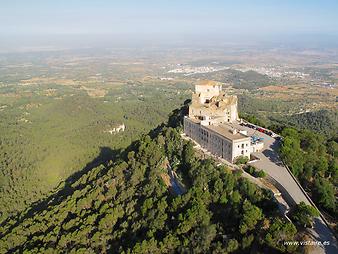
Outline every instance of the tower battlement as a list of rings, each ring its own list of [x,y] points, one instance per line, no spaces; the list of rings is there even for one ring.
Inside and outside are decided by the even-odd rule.
[[[222,90],[222,83],[217,82],[213,81],[199,81],[195,86],[195,91],[192,96],[192,103],[189,109],[189,118],[203,119],[207,118],[211,121],[220,123],[227,122],[232,122],[238,120],[237,103],[237,96],[229,96],[224,92]]]

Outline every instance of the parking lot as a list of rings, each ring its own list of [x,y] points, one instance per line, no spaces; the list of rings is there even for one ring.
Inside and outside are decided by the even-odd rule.
[[[252,163],[252,165],[258,168],[263,170],[278,183],[282,186],[279,187],[282,188],[281,192],[285,197],[288,202],[298,203],[303,201],[309,204],[309,202],[300,189],[281,161],[277,151],[280,145],[280,141],[264,133],[258,131],[248,127],[242,126],[239,128],[247,130],[249,136],[257,136],[263,138],[264,146],[263,151],[252,153],[256,157],[260,159]]]

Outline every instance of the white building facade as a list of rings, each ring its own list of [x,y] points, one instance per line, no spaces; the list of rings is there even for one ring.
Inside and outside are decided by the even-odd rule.
[[[185,117],[184,120],[184,133],[198,143],[202,147],[206,149],[211,152],[211,153],[227,160],[230,162],[235,162],[236,158],[242,156],[250,158],[251,146],[251,138],[242,134],[233,129],[227,127],[229,126],[223,125],[214,126],[208,125],[202,125],[201,122]]]

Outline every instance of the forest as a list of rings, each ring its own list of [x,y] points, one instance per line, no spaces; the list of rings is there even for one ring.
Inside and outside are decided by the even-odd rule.
[[[1,97],[0,110],[0,222],[8,216],[24,209],[45,196],[54,189],[62,185],[64,180],[74,173],[86,167],[88,163],[100,155],[106,157],[112,154],[105,149],[103,154],[101,148],[108,147],[115,151],[127,147],[130,143],[162,122],[166,120],[169,113],[187,97],[182,90],[188,86],[183,83],[169,84],[162,86],[156,83],[152,84],[146,84],[129,82],[120,87],[112,86],[105,98],[92,98],[84,92],[73,87],[67,87],[55,84],[19,87],[14,85],[10,88],[18,91],[15,97],[5,96]],[[124,132],[111,134],[107,132],[123,122],[126,127]],[[44,96],[45,91],[52,90],[56,92],[49,96]],[[0,87],[0,92],[6,95],[6,91]],[[166,100],[165,105],[161,102]]]
[[[295,212],[295,225],[280,216],[272,192],[260,188],[241,176],[240,172],[232,171],[223,165],[219,165],[211,159],[202,159],[195,155],[192,143],[184,140],[180,137],[181,128],[179,120],[187,108],[174,111],[167,123],[159,126],[126,148],[107,159],[100,158],[90,166],[66,180],[62,189],[15,216],[7,219],[1,223],[0,240],[0,252],[23,253],[143,253],[230,253],[234,252],[247,253],[302,253],[298,246],[284,245],[284,241],[290,241],[303,238],[302,229],[297,224],[297,218],[304,218],[301,214],[308,213],[308,208],[301,206]],[[172,168],[184,176],[181,180],[186,188],[186,193],[177,196],[164,180],[168,173],[165,161],[169,162]],[[311,213],[306,218],[311,218]]]
[[[299,179],[304,188],[310,193],[315,203],[321,208],[331,215],[336,220],[338,215],[336,198],[337,192],[336,188],[338,181],[338,145],[337,140],[324,138],[326,137],[308,130],[299,130],[292,128],[284,128],[281,133],[284,138],[280,150],[281,156],[290,168],[295,176]]]
[[[338,111],[322,110],[318,110],[320,111],[309,112],[301,114],[293,115],[286,119],[286,124],[296,126],[300,129],[309,129],[315,132],[320,133],[328,137],[338,137],[338,133],[337,129],[338,123]]]

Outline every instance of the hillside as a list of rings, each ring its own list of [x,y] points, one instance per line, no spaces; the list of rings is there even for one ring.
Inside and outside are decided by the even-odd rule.
[[[337,130],[338,122],[338,111],[320,110],[319,111],[303,113],[301,114],[293,115],[287,118],[290,124],[294,125],[301,129],[309,129],[315,132],[320,133],[327,136],[337,136],[338,134]]]
[[[262,189],[244,179],[237,173],[217,164],[209,159],[200,159],[195,155],[191,144],[181,139],[179,133],[180,127],[176,125],[182,111],[176,110],[169,120],[170,124],[159,127],[131,145],[122,152],[110,153],[116,155],[107,160],[96,159],[82,171],[70,177],[55,193],[1,224],[0,239],[0,253],[19,253],[26,251],[33,253],[122,253],[160,253],[186,252],[203,253],[208,252],[219,253],[239,251],[254,250],[264,253],[283,252],[295,252],[297,247],[284,245],[284,240],[293,240],[298,236],[295,225],[280,218],[271,192]],[[166,159],[179,175],[187,190],[183,195],[175,195],[163,180],[167,174]]]
[[[243,72],[236,70],[230,69],[226,69],[228,70],[223,70],[214,72],[201,74],[196,74],[192,76],[202,79],[214,80],[226,83],[231,83],[234,88],[239,89],[246,89],[251,91],[256,89],[274,84],[276,82],[272,79],[255,71],[249,71]]]
[[[163,85],[156,83],[152,84],[134,83],[122,83],[121,86],[104,86],[108,93],[104,98],[93,98],[75,87],[67,87],[57,84],[46,84],[18,86],[12,85],[10,89],[17,89],[15,97],[9,97],[5,87],[0,87],[0,222],[13,213],[21,211],[40,199],[44,198],[53,189],[75,172],[86,167],[86,164],[97,157],[102,147],[109,147],[114,150],[125,148],[133,141],[167,119],[169,113],[181,103],[186,97],[181,87],[186,84],[169,84]],[[125,132],[109,132],[122,123],[126,125]],[[45,97],[45,92],[53,90],[54,94]],[[105,157],[109,156],[110,152],[101,155]],[[93,89],[101,86],[97,85],[92,85]],[[162,104],[165,99],[168,103]]]

